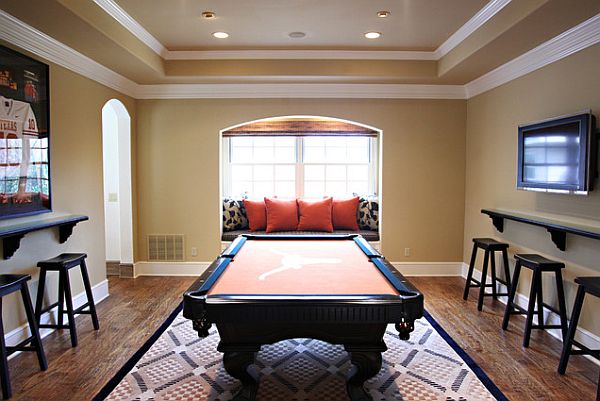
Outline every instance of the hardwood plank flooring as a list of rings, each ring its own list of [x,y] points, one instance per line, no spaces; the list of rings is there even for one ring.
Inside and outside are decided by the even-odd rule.
[[[181,300],[181,294],[195,279],[191,277],[142,277],[135,279],[121,279],[112,276],[109,280],[111,296],[97,306],[102,330],[93,332],[90,316],[77,317],[79,347],[71,348],[67,330],[53,333],[43,340],[50,366],[47,372],[40,372],[34,355],[25,352],[9,361],[15,400],[90,400],[130,357],[162,323]],[[426,308],[459,345],[479,364],[511,401],[589,401],[594,400],[599,367],[580,356],[572,357],[565,376],[560,376],[556,371],[562,344],[547,333],[534,330],[529,350],[521,347],[524,321],[523,317],[512,317],[508,332],[500,330],[504,304],[486,297],[483,312],[476,311],[476,290],[473,290],[468,301],[461,300],[465,279],[450,277],[441,278],[415,277],[410,280],[425,294]]]

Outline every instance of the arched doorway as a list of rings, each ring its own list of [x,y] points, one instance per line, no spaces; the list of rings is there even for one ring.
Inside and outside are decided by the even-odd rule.
[[[133,277],[133,245],[132,212],[131,163],[131,119],[124,105],[116,99],[111,99],[102,107],[103,155],[105,230],[105,235],[107,270],[107,274],[128,277]]]

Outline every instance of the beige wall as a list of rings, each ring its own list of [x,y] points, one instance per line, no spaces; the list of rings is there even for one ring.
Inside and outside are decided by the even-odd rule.
[[[210,261],[219,253],[220,204],[219,187],[219,131],[232,125],[266,117],[286,115],[315,115],[342,118],[373,126],[383,130],[383,165],[382,244],[385,255],[390,261],[411,262],[456,262],[461,260],[464,210],[464,182],[466,102],[458,100],[389,100],[241,99],[237,100],[142,100],[137,103],[138,198],[139,233],[138,238],[139,260],[147,259],[147,235],[183,233],[186,239],[186,259],[192,261]],[[198,257],[190,256],[190,247],[198,247]],[[411,247],[411,258],[403,257],[405,247]]]
[[[566,195],[535,193],[516,190],[517,125],[591,108],[596,117],[600,117],[600,75],[597,70],[600,63],[600,46],[597,45],[469,100],[467,114],[465,235],[463,257],[464,262],[469,261],[473,237],[494,236],[511,244],[511,252],[535,252],[566,263],[567,267],[564,272],[569,313],[575,293],[574,277],[585,275],[600,275],[600,241],[567,234],[567,251],[563,252],[557,249],[544,229],[514,222],[505,222],[504,234],[495,231],[488,217],[480,213],[480,208],[501,208],[554,216],[563,220],[586,219],[600,225],[600,188],[596,179],[596,190],[586,197]],[[588,296],[582,317],[581,326],[600,335],[600,320],[594,319],[592,311],[600,308],[600,301]],[[552,304],[556,297],[555,287],[548,277],[544,285],[545,295]],[[528,270],[519,287],[520,293],[528,293],[530,275]]]
[[[51,176],[53,211],[88,215],[91,220],[77,224],[70,239],[62,245],[58,241],[57,229],[44,230],[28,234],[21,240],[21,246],[12,258],[0,262],[3,274],[10,273],[31,274],[30,290],[34,299],[37,288],[38,270],[35,264],[40,260],[50,258],[62,252],[84,252],[88,254],[88,268],[92,285],[98,284],[106,278],[104,237],[101,110],[106,101],[117,97],[135,118],[135,104],[134,100],[56,65],[50,65]],[[4,328],[7,333],[26,321],[22,306],[16,293],[4,299]],[[84,291],[79,272],[72,273],[72,291],[75,295]],[[50,273],[50,290],[45,295],[55,302],[57,296],[56,276]],[[8,219],[1,224],[15,223]],[[131,133],[135,141],[135,126]]]

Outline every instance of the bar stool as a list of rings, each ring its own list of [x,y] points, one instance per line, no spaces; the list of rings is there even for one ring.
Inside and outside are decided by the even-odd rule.
[[[558,368],[559,374],[565,374],[567,365],[570,355],[590,355],[600,360],[600,350],[592,350],[575,340],[574,338],[584,300],[585,294],[587,293],[600,298],[600,277],[576,277],[575,282],[579,285],[575,300],[571,317],[571,322],[566,337],[564,337],[563,348]],[[577,346],[580,350],[572,350],[573,345]],[[600,382],[599,384],[599,395],[600,393]]]
[[[99,325],[94,302],[85,260],[87,255],[83,253],[64,253],[56,257],[43,261],[38,262],[37,266],[41,269],[36,302],[35,314],[39,328],[54,328],[58,329],[69,328],[72,346],[77,346],[78,342],[74,315],[79,314],[90,314],[92,319],[94,329],[99,331]],[[71,289],[69,275],[69,270],[79,265],[87,298],[87,302],[78,308],[73,310]],[[58,301],[43,309],[42,306],[45,284],[46,275],[48,271],[59,271],[59,278]],[[58,324],[40,324],[41,315],[58,306]],[[68,321],[68,325],[63,325],[63,315],[67,313]],[[64,310],[63,300],[66,304],[66,312]],[[84,310],[87,306],[88,310]]]
[[[2,390],[3,398],[7,399],[12,396],[12,392],[9,375],[8,364],[8,356],[18,351],[36,351],[41,371],[45,371],[48,367],[32,305],[29,293],[27,281],[31,279],[31,275],[0,275],[0,379]],[[1,314],[2,302],[2,297],[20,290],[27,317],[30,330],[31,336],[14,346],[6,346],[4,333],[3,322]]]
[[[505,296],[509,294],[505,293],[497,293],[497,281],[506,285],[509,292],[511,287],[510,280],[510,275],[507,252],[509,245],[495,240],[491,238],[473,238],[473,248],[468,272],[463,297],[464,301],[468,299],[469,289],[475,287],[480,287],[477,309],[481,312],[483,305],[484,296],[491,296],[495,299],[499,296]],[[474,279],[473,274],[475,266],[477,250],[480,248],[485,251],[482,272],[481,281]],[[495,254],[496,251],[500,251],[502,255],[506,280],[505,281],[496,277]],[[492,284],[486,284],[487,278],[488,262],[491,258],[491,274]],[[491,295],[485,292],[485,287],[493,287]]]
[[[512,281],[512,285],[504,315],[502,327],[504,331],[508,328],[509,319],[511,314],[526,314],[526,319],[523,346],[528,348],[530,340],[531,330],[534,329],[561,328],[563,339],[566,338],[567,330],[567,320],[564,293],[561,270],[566,266],[562,263],[550,260],[540,255],[534,254],[515,254],[516,261],[514,275]],[[521,266],[526,267],[533,270],[529,299],[528,309],[526,310],[521,307],[514,302]],[[553,272],[555,275],[559,308],[558,310],[543,302],[542,283],[542,272]],[[543,309],[544,307],[560,315],[561,325],[545,325],[544,320]],[[538,314],[538,325],[533,325],[532,323],[534,314]],[[537,302],[537,312],[535,308]]]

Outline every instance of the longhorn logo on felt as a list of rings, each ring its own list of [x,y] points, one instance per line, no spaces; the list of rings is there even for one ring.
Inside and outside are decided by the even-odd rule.
[[[337,258],[316,258],[306,257],[296,254],[290,254],[273,250],[270,251],[274,253],[282,256],[281,265],[278,267],[262,274],[257,278],[263,282],[269,276],[292,269],[299,270],[305,265],[326,264],[338,264],[342,262],[342,260]]]

